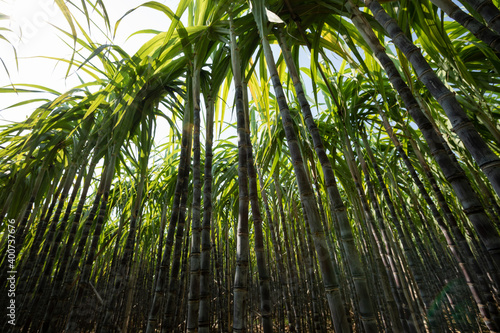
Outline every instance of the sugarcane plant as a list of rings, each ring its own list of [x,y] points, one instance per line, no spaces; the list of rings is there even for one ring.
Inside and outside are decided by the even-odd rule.
[[[83,1],[79,3],[56,1],[71,30],[57,29],[66,40],[72,56],[56,59],[82,78],[80,84],[63,92],[39,85],[11,82],[0,89],[3,94],[40,94],[5,108],[31,107],[28,119],[1,125],[0,140],[0,280],[6,290],[0,297],[7,318],[1,332],[498,332],[500,328],[500,125],[500,28],[499,1],[403,0],[251,1],[180,0],[175,8],[153,0],[125,10],[113,24],[104,1]],[[149,40],[129,54],[112,39],[138,8],[163,13],[168,26],[165,31],[144,30],[132,34],[150,34]],[[2,28],[1,39],[7,39],[13,32]],[[98,44],[97,31],[107,42]]]

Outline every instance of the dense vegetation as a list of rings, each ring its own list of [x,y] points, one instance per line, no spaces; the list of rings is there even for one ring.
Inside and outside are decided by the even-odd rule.
[[[116,44],[95,44],[87,30],[99,27],[110,36],[127,15],[113,25],[105,9],[106,1],[84,1],[78,5],[56,1],[73,29],[65,33],[75,52],[66,64],[91,78],[63,93],[39,86],[7,86],[2,93],[49,92],[52,98],[28,100],[22,105],[36,105],[27,121],[3,126],[0,136],[0,228],[2,308],[8,316],[1,332],[230,332],[489,332],[500,331],[500,206],[500,130],[498,125],[500,93],[500,14],[498,0],[452,0],[388,1],[367,0],[255,1],[181,1],[176,11],[155,1],[142,6],[165,13],[171,24],[167,31],[144,31],[154,36],[131,56]],[[168,121],[165,137],[159,138],[158,118]],[[80,23],[71,12],[90,18]],[[15,320],[8,315],[14,298]],[[225,122],[232,112],[237,123]],[[100,15],[90,21],[91,10]]]

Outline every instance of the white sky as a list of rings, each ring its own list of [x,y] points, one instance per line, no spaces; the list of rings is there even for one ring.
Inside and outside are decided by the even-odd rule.
[[[16,68],[15,57],[11,46],[6,42],[0,39],[0,57],[8,69],[10,76],[10,81],[4,68],[0,64],[0,87],[8,86],[11,82],[15,84],[24,83],[42,85],[63,92],[80,83],[74,74],[65,79],[67,66],[54,60],[38,58],[42,56],[64,58],[70,59],[72,50],[64,41],[68,42],[72,45],[71,38],[65,37],[62,41],[63,34],[54,27],[58,27],[66,31],[71,31],[70,27],[62,13],[53,0],[0,0],[0,13],[10,16],[10,20],[0,20],[0,26],[10,28],[14,33],[0,32],[4,36],[8,38],[15,47],[18,55],[19,69]],[[170,23],[166,15],[149,8],[140,8],[128,16],[120,23],[114,43],[125,49],[129,54],[133,54],[143,43],[153,35],[137,35],[127,40],[131,33],[144,29],[166,30]],[[0,94],[0,125],[10,121],[19,121],[24,119],[36,105],[31,105],[5,110],[8,106],[30,98],[40,98],[45,97],[38,94]],[[143,0],[104,0],[113,29],[116,22],[129,10],[147,1]],[[107,43],[98,29],[92,28],[92,37],[96,42]],[[168,6],[175,12],[179,1],[175,0],[159,1]],[[95,21],[104,29],[104,22],[94,12]],[[79,22],[86,25],[86,21],[80,18]],[[76,13],[76,9],[69,9]]]
[[[70,72],[70,76],[66,78],[67,64],[51,59],[45,59],[40,57],[52,57],[70,59],[72,52],[72,40],[61,32],[57,28],[70,32],[70,27],[64,16],[53,0],[0,0],[0,13],[8,15],[10,20],[0,20],[0,27],[8,27],[13,33],[0,31],[15,47],[18,55],[19,69],[16,68],[15,56],[11,46],[6,41],[0,40],[0,57],[7,67],[10,75],[10,81],[3,67],[0,63],[0,87],[7,87],[10,83],[19,84],[34,84],[48,87],[62,93],[80,83],[76,75],[71,75],[76,67]],[[163,31],[168,29],[170,21],[165,14],[150,8],[140,8],[130,14],[120,23],[113,43],[121,47],[130,54],[135,53],[143,43],[154,36],[150,34],[136,35],[127,39],[134,32],[145,29],[153,29]],[[5,94],[0,94],[0,125],[24,120],[41,102],[8,109],[12,105],[29,99],[40,98],[55,98],[49,94]],[[117,21],[129,10],[147,2],[147,0],[104,0],[113,30]],[[167,133],[168,124],[159,124],[164,120],[158,120],[157,129],[157,143],[160,143]],[[94,25],[91,29],[91,37],[94,42],[101,43],[109,43]],[[176,11],[179,0],[158,0],[169,7],[172,11]],[[105,29],[104,22],[95,11],[91,16],[101,28]],[[309,60],[309,51],[302,55],[301,65],[308,66]],[[226,109],[225,121],[234,122],[231,110]],[[76,16],[77,21],[87,29],[86,20],[81,16]],[[276,52],[275,56],[278,60],[279,49],[277,45],[272,49]],[[310,82],[306,79],[306,90],[311,92]],[[234,131],[228,130],[223,137],[234,135]],[[69,7],[73,14],[78,14],[77,9]],[[227,102],[230,108],[233,102],[231,97]],[[83,39],[82,33],[77,34]],[[76,4],[82,3],[77,0]],[[79,72],[84,78],[83,73]]]

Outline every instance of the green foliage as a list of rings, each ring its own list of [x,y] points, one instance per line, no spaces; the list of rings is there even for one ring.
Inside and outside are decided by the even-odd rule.
[[[250,92],[249,106],[251,137],[257,169],[263,176],[259,186],[270,198],[271,215],[286,227],[305,224],[298,190],[276,98],[270,90],[270,78],[260,44],[257,28],[265,32],[272,43],[274,27],[267,19],[265,1],[253,1],[256,21],[245,1],[180,1],[176,10],[155,1],[150,1],[128,11],[112,26],[103,1],[84,1],[78,6],[61,1],[56,2],[70,26],[70,31],[58,30],[73,42],[71,59],[53,59],[67,63],[69,69],[89,74],[92,79],[64,92],[33,84],[17,84],[1,88],[0,93],[50,93],[50,97],[28,99],[8,107],[33,106],[33,111],[26,121],[2,126],[0,137],[0,209],[2,219],[15,219],[24,240],[18,247],[19,251],[28,253],[54,192],[58,192],[63,171],[75,162],[77,174],[91,178],[88,196],[77,199],[82,189],[73,186],[77,200],[69,208],[69,222],[75,219],[77,204],[84,205],[74,243],[65,243],[70,237],[69,230],[63,230],[62,244],[75,248],[82,239],[84,224],[95,198],[99,203],[100,183],[109,167],[113,169],[105,217],[91,279],[94,284],[106,281],[127,239],[131,217],[137,214],[140,220],[133,246],[148,274],[156,272],[175,193],[182,144],[180,130],[187,115],[184,107],[191,98],[187,85],[194,70],[200,70],[200,84],[205,106],[213,99],[215,106],[215,129],[212,196],[213,200],[214,241],[219,249],[233,253],[238,215],[238,150],[234,124],[228,110],[233,108],[231,61],[229,49],[229,14],[234,18],[245,84]],[[443,177],[423,139],[375,56],[353,24],[343,1],[269,1],[269,8],[286,22],[284,29],[311,104],[315,110],[314,117],[330,159],[360,252],[367,258],[375,249],[363,249],[366,239],[365,220],[352,174],[354,168],[359,169],[360,155],[347,162],[346,142],[361,143],[361,133],[366,133],[376,161],[384,171],[382,175],[399,210],[406,205],[413,220],[430,214],[423,197],[419,194],[384,127],[380,114],[384,113],[419,175],[426,174],[414,148],[419,147],[431,171],[439,180]],[[428,62],[467,110],[472,123],[493,150],[499,154],[500,61],[494,52],[457,23],[444,18],[441,11],[429,1],[400,1],[384,5],[420,49]],[[363,13],[428,116],[439,130],[470,177],[485,180],[453,131],[442,109],[421,84],[405,56],[391,44],[382,28],[368,12]],[[318,197],[324,204],[324,218],[331,237],[336,239],[334,210],[326,194],[323,174],[288,72],[281,58],[278,62],[279,80],[284,86],[300,148],[311,182],[318,181]],[[129,55],[118,45],[96,43],[89,32],[91,24],[104,27],[109,41],[132,12],[139,8],[164,13],[171,23],[166,31],[136,31],[153,35],[136,53]],[[446,296],[456,297],[458,288],[453,282],[443,287],[434,300],[429,313],[439,312]],[[440,185],[454,212],[460,209],[451,187],[443,181]],[[470,306],[461,304],[452,314],[457,322],[470,315]],[[429,238],[421,221],[417,222],[415,238]],[[71,11],[76,9],[84,13],[89,28],[77,21]],[[388,203],[379,196],[383,218],[390,220]],[[141,181],[145,181],[139,211],[134,208]],[[0,226],[1,247],[5,246],[6,224]],[[192,181],[190,177],[187,203],[191,205]],[[7,30],[1,29],[0,39],[8,43]],[[375,184],[376,177],[371,161],[369,176]],[[398,235],[392,223],[387,222],[391,234]],[[201,144],[202,170],[206,148]],[[233,258],[228,255],[223,262],[232,265]],[[432,193],[431,184],[424,182],[427,190]],[[361,180],[361,189],[367,189],[367,183]],[[95,12],[102,23],[94,23]],[[488,183],[480,188],[492,191]],[[263,223],[267,233],[270,220]],[[277,190],[283,197],[278,204]],[[345,262],[339,267],[346,272]]]

